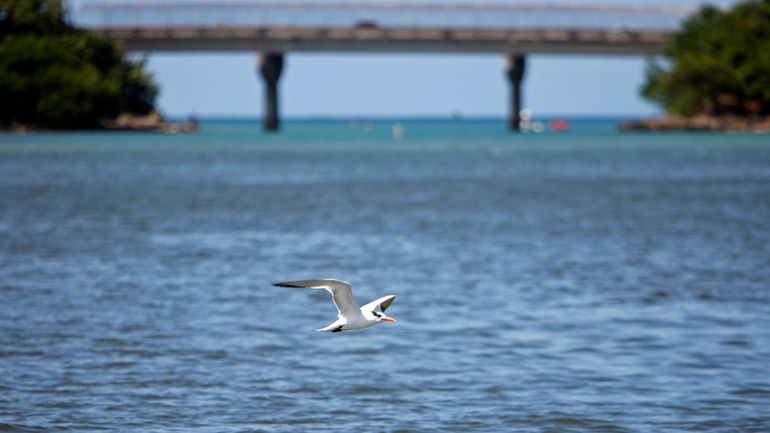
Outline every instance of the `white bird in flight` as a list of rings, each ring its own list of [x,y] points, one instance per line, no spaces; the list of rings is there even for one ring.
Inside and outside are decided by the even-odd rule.
[[[389,295],[385,296],[359,307],[353,296],[351,285],[344,281],[333,279],[315,279],[284,282],[273,284],[278,287],[324,289],[331,293],[333,301],[338,311],[338,319],[326,327],[318,329],[316,331],[325,331],[336,332],[367,328],[382,322],[397,322],[394,318],[388,316],[383,313],[395,299],[396,295]]]

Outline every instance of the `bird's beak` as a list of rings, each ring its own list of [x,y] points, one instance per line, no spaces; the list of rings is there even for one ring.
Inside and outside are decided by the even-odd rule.
[[[397,322],[397,320],[391,317],[387,316],[383,314],[381,318],[383,321],[392,322]]]

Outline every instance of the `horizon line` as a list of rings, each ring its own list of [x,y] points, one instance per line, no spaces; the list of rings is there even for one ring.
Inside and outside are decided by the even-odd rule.
[[[311,121],[440,121],[508,121],[508,116],[484,115],[460,115],[456,117],[451,115],[342,115],[288,115],[282,117],[282,121],[296,121],[300,122]],[[621,114],[617,115],[601,114],[585,114],[567,115],[549,114],[540,116],[533,116],[532,121],[560,119],[573,120],[623,120],[656,117],[656,114]],[[244,121],[262,121],[262,115],[216,114],[197,114],[181,115],[163,114],[167,119],[187,119],[194,118],[199,120]]]

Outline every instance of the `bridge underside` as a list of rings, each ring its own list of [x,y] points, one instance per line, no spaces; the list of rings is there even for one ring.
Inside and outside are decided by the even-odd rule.
[[[616,30],[529,28],[485,28],[481,29],[445,28],[389,28],[327,27],[309,28],[305,27],[265,28],[243,27],[163,27],[151,28],[111,27],[93,30],[100,34],[122,42],[128,51],[248,51],[277,52],[300,51],[375,52],[518,53],[603,54],[647,55],[658,53],[671,32],[656,30]]]

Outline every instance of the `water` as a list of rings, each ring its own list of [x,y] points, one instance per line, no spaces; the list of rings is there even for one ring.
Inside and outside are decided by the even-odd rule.
[[[266,136],[248,122],[204,122],[202,133],[194,136],[118,133],[0,134],[0,431],[21,432],[295,432],[370,431],[374,432],[569,431],[640,432],[681,431],[770,432],[770,136],[734,134],[619,134],[606,122],[575,122],[571,133],[511,135],[497,122],[403,122],[404,140],[392,141],[392,121],[371,123],[321,122],[290,123],[280,135]],[[350,281],[361,303],[392,292],[399,297],[388,312],[400,321],[353,333],[313,333],[336,318],[327,293],[270,287],[273,281],[332,276]]]

